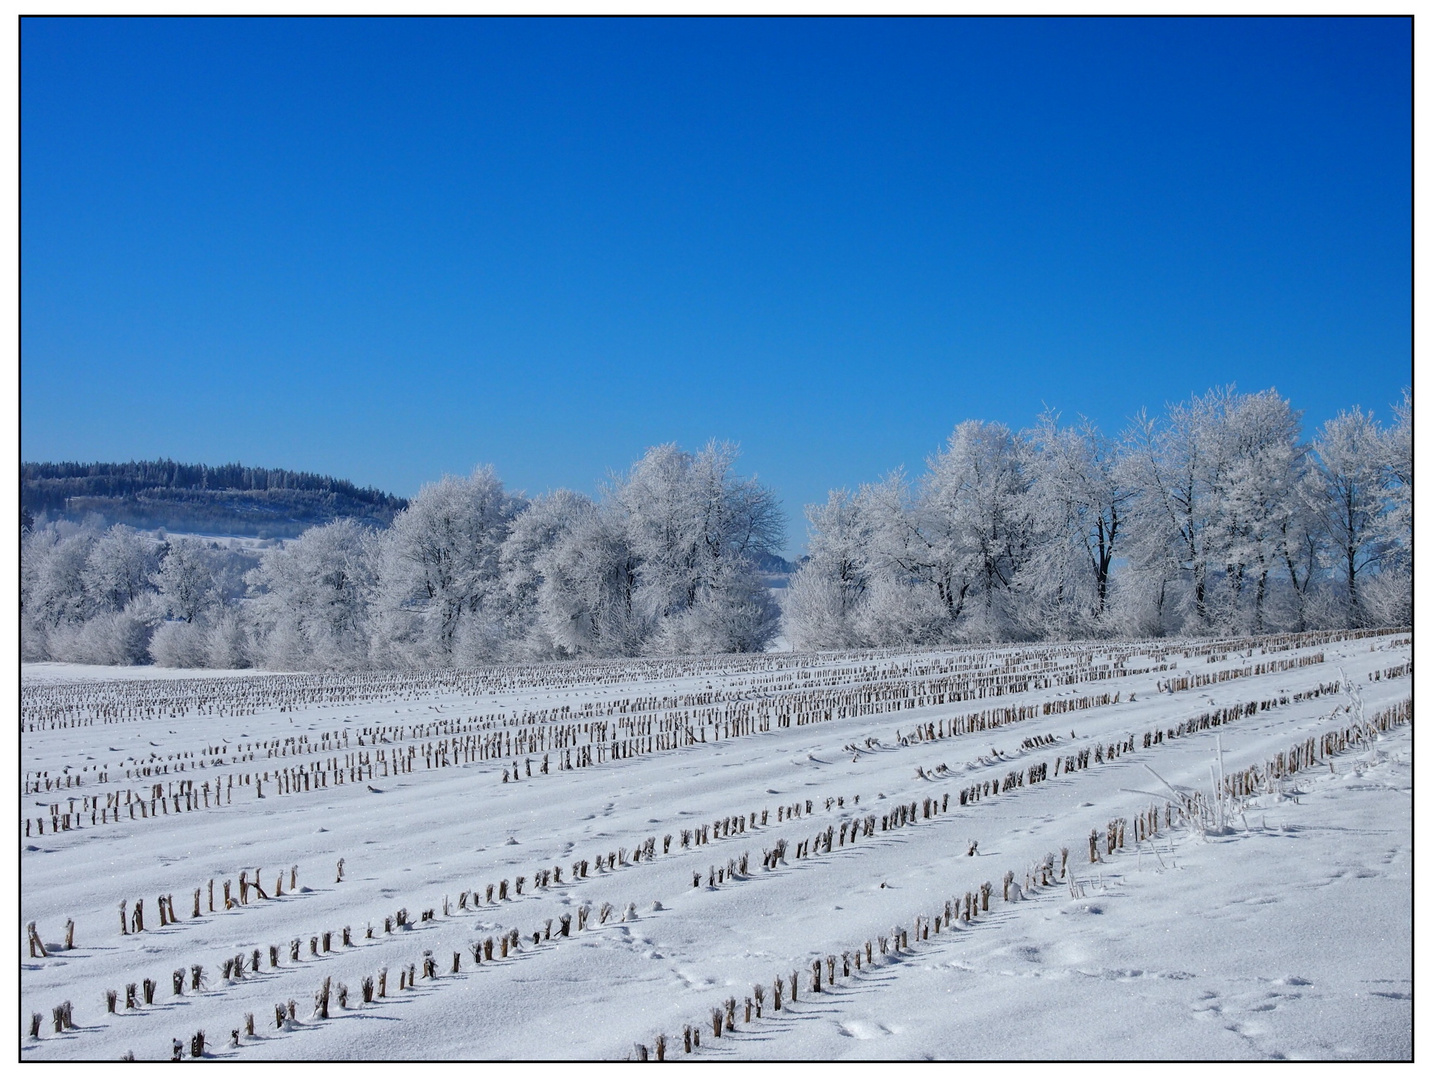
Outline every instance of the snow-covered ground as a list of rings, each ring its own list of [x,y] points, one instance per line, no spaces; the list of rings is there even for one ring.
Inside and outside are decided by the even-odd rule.
[[[137,681],[162,680],[167,681],[203,678],[268,675],[273,673],[255,669],[191,669],[150,666],[112,666],[83,664],[64,662],[33,662],[21,664],[22,683],[88,681]]]
[[[666,1058],[683,1058],[686,1025],[699,1032],[698,1058],[1408,1058],[1411,1053],[1411,723],[1240,797],[1227,827],[1203,832],[1179,822],[1173,790],[1211,792],[1214,769],[1230,776],[1353,723],[1346,676],[1370,716],[1411,696],[1407,635],[1353,640],[1118,647],[1113,668],[1105,646],[974,650],[511,669],[484,681],[243,676],[152,683],[153,670],[102,695],[84,694],[116,670],[25,670],[21,744],[30,835],[21,837],[21,906],[51,954],[24,961],[21,984],[23,1058],[166,1058],[201,1029],[215,1058],[627,1058],[667,1036]],[[564,749],[477,755],[474,740],[575,724],[572,752],[591,747],[593,764],[565,769]],[[651,731],[639,754],[623,730],[617,756],[580,726],[635,717]],[[989,730],[950,734],[953,717],[1036,705],[1035,714]],[[223,910],[223,885],[243,874],[269,895]],[[120,933],[119,903],[144,900],[144,932]],[[711,1011],[734,998],[735,1030],[714,1037]],[[223,963],[258,950],[258,971],[225,979]],[[831,956],[834,982],[813,993],[811,962]],[[363,1004],[361,982],[387,969],[386,996]],[[991,908],[968,920],[966,900],[991,882]],[[984,696],[937,703],[934,690],[982,686]],[[303,766],[307,790],[280,791],[277,774]],[[51,1009],[68,999],[76,1026],[56,1034]],[[751,718],[747,735],[717,727],[714,714]],[[1125,846],[1107,854],[1106,830],[1124,820]],[[223,778],[225,795],[204,810],[199,792]],[[331,984],[328,1018],[315,1017],[314,993]],[[765,987],[762,1014],[744,1022],[756,983]],[[274,1006],[293,1001],[297,1019],[277,1028]],[[160,927],[159,896],[171,896],[176,923]],[[160,714],[136,719],[115,711],[139,702]],[[1206,716],[1218,726],[1175,734],[1179,724]],[[1155,807],[1154,835],[1138,836],[1138,822]],[[782,838],[788,851],[771,869],[761,865]],[[501,936],[515,930],[520,946],[502,959]],[[1037,867],[1050,852],[1056,864],[1045,886]],[[73,797],[72,829],[53,831]],[[159,785],[163,800],[128,816]],[[654,858],[633,853],[654,837]],[[61,947],[71,917],[75,948]]]

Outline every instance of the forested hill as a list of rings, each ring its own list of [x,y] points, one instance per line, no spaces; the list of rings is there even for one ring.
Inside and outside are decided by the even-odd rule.
[[[360,488],[347,481],[310,473],[230,464],[215,467],[162,460],[121,463],[22,463],[21,468],[21,509],[30,515],[79,519],[96,512],[109,524],[122,523],[138,528],[241,536],[294,537],[310,526],[348,517],[373,526],[387,526],[406,501],[373,488]]]

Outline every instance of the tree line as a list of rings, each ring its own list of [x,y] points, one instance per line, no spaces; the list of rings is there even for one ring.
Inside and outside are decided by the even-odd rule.
[[[374,488],[360,488],[348,481],[325,475],[297,471],[247,466],[237,463],[216,466],[178,463],[168,459],[121,463],[29,462],[21,464],[22,489],[38,495],[50,489],[69,494],[116,497],[133,495],[156,488],[247,491],[290,490],[333,492],[379,506],[394,505],[400,509],[405,502]]]
[[[856,491],[833,490],[825,504],[809,507],[809,559],[792,581],[784,607],[786,632],[796,648],[845,648],[972,641],[1246,633],[1408,622],[1412,579],[1412,415],[1408,390],[1387,429],[1357,408],[1339,413],[1306,444],[1300,439],[1300,415],[1274,390],[1246,394],[1217,389],[1169,407],[1162,417],[1141,412],[1116,440],[1088,420],[1064,426],[1049,412],[1028,432],[974,420],[961,423],[915,482],[899,470]]]
[[[1342,412],[1304,442],[1298,413],[1273,390],[1246,394],[1215,389],[1152,416],[1143,411],[1114,439],[1085,419],[1067,425],[1051,412],[1026,432],[974,419],[960,424],[915,481],[901,470],[807,508],[809,553],[777,605],[759,566],[784,543],[784,517],[772,490],[735,472],[736,448],[714,441],[696,454],[660,445],[602,487],[598,499],[561,489],[532,499],[507,491],[490,466],[428,485],[383,529],[346,519],[315,527],[260,554],[189,537],[156,539],[123,525],[40,520],[24,531],[21,566],[22,651],[25,659],[298,670],[463,666],[493,661],[759,651],[782,630],[795,649],[917,646],[969,642],[1245,633],[1407,623],[1412,587],[1412,405],[1407,390],[1388,428],[1357,408]]]
[[[760,560],[784,541],[784,520],[775,495],[755,480],[735,474],[736,448],[716,441],[694,454],[669,444],[652,448],[625,475],[610,478],[597,499],[561,489],[530,500],[506,489],[490,466],[428,485],[382,530],[345,519],[308,529],[297,538],[264,551],[246,571],[242,549],[192,537],[155,539],[124,525],[40,521],[23,534],[21,569],[22,650],[26,659],[197,667],[258,666],[288,670],[463,666],[496,660],[759,651],[777,631],[778,609],[759,571]]]

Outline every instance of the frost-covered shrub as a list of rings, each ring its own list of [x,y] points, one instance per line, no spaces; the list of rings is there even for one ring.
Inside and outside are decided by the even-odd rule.
[[[238,611],[226,610],[217,615],[207,629],[206,636],[207,644],[204,667],[227,669],[244,668],[250,666],[250,637],[248,629]]]
[[[133,665],[147,662],[150,628],[146,620],[131,611],[101,613],[84,623],[65,623],[51,629],[47,638],[49,658],[78,663],[105,665]]]
[[[1394,568],[1367,578],[1361,589],[1361,596],[1368,622],[1372,625],[1403,626],[1411,624],[1413,611],[1413,580],[1412,569]]]
[[[206,666],[209,658],[209,638],[208,629],[200,624],[177,620],[169,620],[160,624],[155,630],[149,645],[149,652],[155,664],[162,667],[179,668],[200,668]]]

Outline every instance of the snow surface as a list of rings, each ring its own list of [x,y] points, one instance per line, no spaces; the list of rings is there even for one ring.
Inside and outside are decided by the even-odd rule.
[[[85,681],[127,681],[174,680],[271,675],[277,673],[256,669],[204,669],[170,668],[155,666],[116,666],[47,661],[21,664],[21,678],[23,683]]]
[[[1258,764],[1308,738],[1345,727],[1346,693],[1287,704],[1143,749],[1140,736],[1222,705],[1294,694],[1346,675],[1360,687],[1367,713],[1411,696],[1407,677],[1369,678],[1410,658],[1402,635],[1270,653],[1254,661],[1324,653],[1326,662],[1172,694],[1157,692],[1157,672],[976,701],[823,721],[501,783],[504,759],[409,772],[288,795],[241,786],[223,807],[21,838],[21,918],[36,921],[51,956],[21,961],[21,1058],[168,1059],[173,1041],[205,1030],[208,1057],[240,1059],[627,1058],[664,1032],[670,1058],[683,1059],[682,1028],[698,1024],[706,1059],[797,1058],[1409,1058],[1411,1054],[1411,724],[1287,779],[1281,794],[1256,796],[1220,836],[1172,828],[1088,865],[1087,833],[1169,799],[1159,779],[1208,791],[1218,740],[1227,773]],[[61,797],[296,764],[288,757],[153,778],[122,780],[125,760],[347,729],[349,747],[312,754],[309,762],[353,752],[363,727],[596,702],[729,685],[755,695],[748,674],[699,674],[624,685],[518,688],[474,698],[436,692],[354,705],[298,706],[233,717],[190,715],[24,733],[21,772],[110,764],[110,784],[25,796],[23,814],[37,817]],[[1039,703],[1094,693],[1119,693],[1119,704],[1027,719],[992,731],[903,744],[914,726],[990,706]],[[1130,734],[1137,742],[1125,756],[960,807],[959,789]],[[800,859],[793,847],[831,824],[949,793],[948,812]],[[299,891],[248,905],[191,918],[193,890],[258,869],[270,895],[275,870],[295,865]],[[884,957],[877,943],[987,881],[994,883],[992,910]],[[1003,903],[1001,884],[1066,846],[1080,897],[1063,881]],[[868,942],[876,963],[811,993],[809,962]],[[766,808],[770,824],[682,851],[679,831]],[[609,902],[615,912],[605,924],[532,945],[547,920]],[[596,855],[674,833],[670,854],[597,873]],[[518,927],[523,940],[513,956],[473,967],[467,945]],[[1212,672],[1252,663],[1243,653],[1184,659],[1173,674]],[[750,872],[712,888],[691,880],[748,852]],[[117,904],[145,898],[145,933],[120,935]],[[709,1013],[731,995],[738,1000],[736,1032],[714,1039]],[[799,1002],[772,1013],[773,979],[800,971]],[[260,972],[224,981],[222,960],[261,949]],[[430,949],[438,976],[398,990],[398,969],[420,962]],[[202,963],[207,988],[174,996],[170,973]],[[389,996],[362,1006],[358,983],[386,966]],[[488,905],[485,886],[526,875],[525,895]],[[125,1010],[124,985],[156,980],[155,1004]],[[757,982],[767,987],[763,1018],[745,1026],[743,1002]],[[818,670],[833,677],[870,661],[828,653]],[[782,836],[790,845],[787,863],[765,872],[761,853]],[[314,1017],[314,993],[329,976],[335,991],[328,1020]],[[50,1008],[69,999],[77,1028],[55,1035]],[[179,923],[159,929],[157,895],[171,892]],[[274,1003],[297,1001],[298,1022],[275,1029]],[[564,883],[535,891],[533,873],[561,865]],[[775,808],[808,800],[814,812],[777,824]],[[310,957],[309,938],[334,931],[334,951]],[[116,669],[70,669],[75,681],[118,678]],[[382,921],[405,907],[412,926],[384,934]],[[59,949],[65,918],[76,920],[76,948]],[[30,665],[22,677],[34,686],[58,665]],[[460,892],[482,890],[476,910],[458,910]],[[229,1044],[250,1011],[258,1034]],[[1022,749],[1022,740],[1051,734],[1057,745]],[[572,883],[571,861],[584,858],[591,875]],[[27,1037],[29,1014],[44,1015],[40,1039]],[[119,990],[119,1012],[105,1013],[104,990]],[[350,987],[349,1009],[336,1006],[337,983]],[[269,969],[268,946],[281,945],[280,967]],[[335,942],[351,926],[352,948]]]

